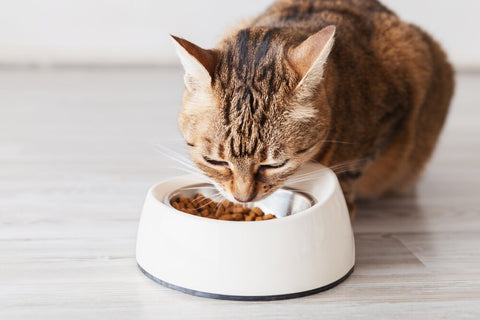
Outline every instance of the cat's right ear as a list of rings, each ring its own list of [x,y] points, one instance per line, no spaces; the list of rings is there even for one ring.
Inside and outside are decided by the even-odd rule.
[[[212,50],[206,50],[184,39],[171,35],[174,41],[178,55],[185,70],[185,75],[184,79],[186,88],[192,93],[199,90],[210,88],[212,83],[213,75],[216,65],[216,53]]]
[[[334,41],[334,37],[336,29],[332,24],[322,29],[309,37],[296,47],[293,48],[289,51],[288,56],[289,60],[301,78],[301,80],[298,85],[298,88],[307,89],[306,91],[316,88],[321,80],[323,75],[324,66],[332,48]]]

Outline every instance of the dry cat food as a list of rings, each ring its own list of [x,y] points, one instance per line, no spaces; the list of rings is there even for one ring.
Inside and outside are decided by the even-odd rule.
[[[220,202],[216,202],[199,194],[197,194],[190,198],[181,196],[171,202],[171,205],[176,209],[191,214],[203,217],[221,220],[238,221],[260,221],[273,219],[277,218],[272,214],[265,214],[260,208],[256,207],[252,209],[239,204],[236,204],[227,200]]]

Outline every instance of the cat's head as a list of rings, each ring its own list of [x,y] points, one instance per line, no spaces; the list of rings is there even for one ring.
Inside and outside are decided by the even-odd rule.
[[[205,50],[183,39],[174,37],[178,52],[186,73],[184,78],[186,88],[179,120],[180,129],[190,149],[191,156],[196,165],[221,188],[224,193],[242,202],[256,201],[265,197],[277,189],[305,162],[311,159],[319,150],[325,137],[330,117],[329,110],[318,105],[322,89],[321,83],[324,66],[333,44],[335,27],[329,26],[312,35],[299,38],[282,29],[253,28],[241,30],[221,43],[215,50]]]

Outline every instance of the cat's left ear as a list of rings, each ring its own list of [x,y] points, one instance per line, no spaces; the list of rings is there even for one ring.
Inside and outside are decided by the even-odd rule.
[[[288,55],[288,59],[301,78],[297,88],[310,89],[315,89],[322,79],[324,66],[326,62],[334,43],[334,37],[336,29],[335,26],[331,25],[326,27],[314,34],[310,36],[299,45],[289,50]]]
[[[193,92],[210,88],[212,83],[213,75],[217,63],[215,51],[204,49],[184,39],[172,35],[176,49],[186,73],[184,79],[187,90]]]

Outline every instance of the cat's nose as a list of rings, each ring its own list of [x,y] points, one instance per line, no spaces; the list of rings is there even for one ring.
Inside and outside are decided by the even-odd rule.
[[[234,198],[236,201],[243,202],[250,202],[255,198],[255,194],[252,194],[247,197],[249,198],[239,198],[236,196],[234,196]]]
[[[252,178],[251,177],[247,177],[243,178],[244,177],[240,178],[237,178],[234,185],[234,189],[232,193],[232,194],[235,199],[236,200],[240,202],[249,202],[255,198],[254,187],[254,182]]]

